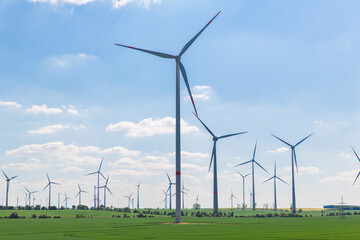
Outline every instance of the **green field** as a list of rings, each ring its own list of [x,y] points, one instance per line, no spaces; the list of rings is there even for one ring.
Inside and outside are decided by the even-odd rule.
[[[320,211],[305,212],[301,214],[309,217],[282,217],[262,218],[246,217],[200,217],[182,216],[182,224],[173,224],[174,218],[165,215],[157,215],[153,218],[136,218],[133,213],[127,213],[131,218],[124,218],[124,212],[84,210],[21,210],[17,211],[21,217],[26,215],[26,219],[15,219],[3,218],[12,214],[13,210],[0,210],[0,218],[0,239],[360,239],[360,232],[358,228],[360,224],[360,215],[352,215],[341,218],[337,216],[328,217],[322,216]],[[234,211],[235,216],[243,215],[247,216],[257,214],[270,213],[271,211],[240,211]],[[50,218],[46,219],[30,218],[33,213],[37,215],[45,214],[51,216],[61,216],[61,219]],[[75,218],[75,214],[83,214],[87,218]],[[185,213],[191,214],[195,210],[186,210]],[[111,216],[120,214],[120,218]],[[222,210],[222,212],[229,212],[229,210]]]

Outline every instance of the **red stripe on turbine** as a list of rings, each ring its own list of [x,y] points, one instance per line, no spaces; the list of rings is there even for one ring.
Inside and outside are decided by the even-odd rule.
[[[128,48],[132,49],[136,49],[133,47],[128,46]]]
[[[194,97],[190,96],[193,106],[194,104],[194,108],[196,115],[197,117],[198,115],[197,110],[196,110],[193,98]]]
[[[214,194],[217,194],[217,192],[214,192]]]
[[[176,171],[176,175],[181,175],[180,171]]]

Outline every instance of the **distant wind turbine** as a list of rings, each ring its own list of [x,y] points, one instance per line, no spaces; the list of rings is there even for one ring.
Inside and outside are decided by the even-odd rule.
[[[239,175],[240,173],[241,178],[242,176],[243,188],[243,207],[245,207],[245,178],[250,175],[252,174],[250,173],[246,175],[243,175],[239,172],[236,170],[235,170]]]
[[[86,191],[81,189],[80,185],[79,184],[78,182],[78,188],[79,190],[76,196],[75,197],[76,199],[79,195],[79,205],[81,205],[81,193],[89,193]]]
[[[132,192],[129,196],[125,196],[123,197],[128,198],[128,206],[130,209],[131,205],[130,207],[131,201],[131,197],[133,194]]]
[[[65,206],[66,210],[68,207],[67,208],[67,203],[68,199],[72,199],[68,197],[66,193],[65,194],[65,200],[64,198]]]
[[[49,188],[49,203],[48,207],[50,208],[51,204],[51,184],[60,185],[59,183],[54,182],[50,181],[50,179],[48,175],[48,173],[46,173],[48,181],[48,183],[43,190],[44,191],[48,186]]]
[[[298,172],[297,162],[295,150],[296,147],[312,135],[314,134],[312,133],[294,145],[292,145],[283,140],[276,136],[272,134],[271,135],[278,139],[280,141],[284,143],[290,147],[291,148],[291,152],[292,174],[292,213],[296,213],[296,203],[295,190],[295,186],[294,167],[295,164],[297,172]]]
[[[276,186],[276,179],[277,179],[288,185],[288,183],[283,180],[276,175],[276,163],[275,161],[274,171],[274,175],[268,179],[263,182],[264,183],[269,181],[273,179],[274,181],[274,211],[277,211],[277,201]]]
[[[139,192],[140,186],[142,182],[141,180],[139,183],[140,184],[135,184],[137,187],[137,209],[141,209],[139,207]]]
[[[31,191],[27,188],[25,186],[25,188],[28,193],[29,194],[25,194],[28,196],[28,201],[29,201],[28,205],[30,208],[31,204],[31,194],[33,194],[37,192],[38,191]]]
[[[173,183],[170,178],[167,172],[166,172],[169,182],[169,186],[167,190],[168,193],[169,191],[169,198],[170,196],[169,204],[171,210],[172,208],[172,197],[171,190],[171,186],[176,184],[177,183]]]
[[[237,196],[233,195],[233,191],[231,189],[231,198],[230,196],[231,202],[231,209],[233,209],[233,198],[237,198],[235,197]]]
[[[176,216],[176,224],[181,222],[181,157],[180,128],[180,72],[183,77],[193,106],[197,115],[197,112],[188,81],[186,72],[184,67],[180,60],[182,56],[193,43],[200,35],[210,24],[220,13],[220,10],[191,40],[190,40],[185,46],[184,46],[178,55],[173,55],[165,53],[158,52],[137,48],[119,44],[115,44],[115,45],[135,50],[140,51],[160,57],[170,59],[174,59],[176,63],[176,155]]]
[[[190,191],[186,188],[185,189],[184,183],[183,181],[182,190],[181,188],[182,196],[182,209],[185,209],[184,204],[185,206],[185,194],[187,194],[186,191]]]
[[[110,190],[107,185],[109,180],[110,175],[109,177],[108,175],[108,178],[106,180],[105,185],[104,185],[99,188],[104,188],[104,207],[106,207],[106,191],[107,191],[112,195],[113,195],[111,191]]]
[[[104,158],[103,157],[99,166],[98,171],[86,174],[84,175],[86,176],[90,175],[97,174],[98,178],[97,185],[97,206],[99,209],[100,205],[100,187],[99,189],[100,181],[100,175],[105,179],[106,179],[102,173],[100,172],[103,161]]]
[[[194,114],[201,123],[210,134],[213,138],[213,143],[214,141],[213,147],[210,164],[209,167],[209,172],[212,164],[212,160],[214,159],[213,172],[213,209],[214,213],[217,213],[218,211],[218,196],[217,177],[217,162],[216,145],[218,140],[221,139],[233,136],[243,134],[248,132],[242,132],[231,134],[224,135],[219,137],[215,136],[211,130],[205,125],[203,121],[202,122],[198,116]]]
[[[17,175],[10,178],[7,176],[3,170],[1,170],[3,173],[6,179],[6,207],[8,207],[8,197],[9,189],[10,181],[16,178],[17,177],[19,176]]]
[[[256,141],[253,154],[253,158],[249,161],[236,165],[235,167],[247,164],[248,163],[252,163],[252,200],[253,202],[252,207],[254,211],[256,206],[255,199],[255,189],[254,168],[255,167],[254,165],[256,164],[262,169],[269,174],[268,171],[263,168],[255,159],[256,150],[257,146],[257,141]]]

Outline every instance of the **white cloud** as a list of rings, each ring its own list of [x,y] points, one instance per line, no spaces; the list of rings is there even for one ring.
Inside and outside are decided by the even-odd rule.
[[[5,169],[9,168],[21,170],[32,170],[43,169],[49,167],[49,166],[50,165],[41,163],[41,160],[37,158],[31,157],[25,162],[19,163],[11,163],[5,166],[3,166],[1,167]]]
[[[43,3],[57,4],[67,4],[78,5],[82,5],[90,3],[96,1],[94,0],[28,0],[29,2],[36,3],[38,2]]]
[[[123,155],[135,155],[139,152],[126,149],[122,147],[115,147],[102,150],[99,148],[94,146],[90,146],[80,147],[72,144],[66,145],[60,141],[55,142],[50,142],[42,144],[35,144],[25,145],[15,149],[6,151],[6,155],[11,157],[22,158],[36,158],[48,162],[52,162],[58,164],[63,164],[73,166],[79,165],[80,166],[86,164],[95,165],[99,164],[101,156],[104,152],[108,152],[112,149],[117,151],[116,153]]]
[[[14,108],[21,108],[22,106],[22,105],[16,102],[6,101],[4,101],[0,100],[0,106],[2,106]]]
[[[192,89],[192,94],[194,99],[199,100],[209,100],[211,98],[212,88],[209,86],[204,86],[206,85],[201,86],[197,85],[199,86],[194,86]],[[186,100],[189,100],[189,97],[187,96],[183,98]]]
[[[115,124],[109,124],[106,129],[106,131],[116,132],[121,131],[126,131],[126,136],[136,137],[151,136],[163,134],[175,134],[175,118],[169,117],[164,117],[166,118],[158,119],[148,118],[143,120],[138,123],[131,122],[127,121],[122,121]],[[188,123],[181,119],[181,131],[183,134],[188,133],[200,131],[197,127],[188,125]]]
[[[209,154],[193,152],[181,151],[181,157],[184,158],[205,158],[209,157]],[[167,156],[173,157],[174,155],[175,157],[175,152],[167,154]]]
[[[33,134],[52,134],[58,132],[62,130],[70,128],[69,127],[69,125],[55,124],[57,125],[50,125],[38,128],[39,129],[33,130],[29,130],[28,133]]]
[[[48,114],[60,114],[64,112],[59,108],[52,108],[46,107],[48,106],[44,104],[42,105],[32,105],[32,107],[31,108],[27,108],[26,111],[32,113],[37,114],[41,113]]]
[[[336,182],[341,182],[351,184],[353,183],[358,173],[358,170],[352,170],[354,171],[342,172],[338,173],[336,176],[332,177],[323,178],[319,180],[319,181],[323,183]]]
[[[275,149],[277,150],[269,150],[265,152],[269,153],[280,153],[290,151],[290,149],[286,147],[281,147],[279,148]]]
[[[72,166],[71,167],[67,167],[61,170],[63,172],[80,172],[84,171],[83,169],[78,167]]]
[[[125,148],[121,146],[116,146],[114,147],[105,149],[100,153],[109,154],[120,154],[126,156],[137,156],[141,153],[140,151],[130,150]]]
[[[113,8],[120,8],[124,7],[130,3],[136,3],[140,6],[145,7],[147,9],[149,9],[151,5],[157,4],[161,4],[161,0],[112,0],[112,4]]]
[[[78,110],[69,108],[68,110],[67,108],[67,112],[70,114],[74,115],[78,115],[79,114]]]
[[[318,174],[322,172],[322,170],[321,170],[317,167],[299,167],[298,169],[299,175],[313,175]],[[283,171],[287,171],[287,172],[291,171],[291,167],[287,167],[283,169],[285,170]],[[296,172],[296,169],[295,170]]]
[[[90,54],[80,53],[78,54],[65,54],[58,56],[54,56],[46,60],[47,67],[50,67],[50,69],[60,69],[62,72],[66,69],[70,69],[80,67],[98,59],[96,56]]]

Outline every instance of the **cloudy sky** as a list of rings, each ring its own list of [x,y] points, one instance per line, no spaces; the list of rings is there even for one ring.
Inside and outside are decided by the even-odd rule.
[[[70,198],[69,204],[76,204],[77,182],[89,193],[82,196],[83,204],[92,205],[92,194],[97,176],[83,176],[89,172],[96,171],[103,156],[104,162],[102,170],[105,176],[110,175],[109,186],[114,195],[108,197],[108,205],[125,207],[128,200],[122,196],[136,192],[135,184],[141,181],[141,207],[162,207],[164,195],[161,190],[168,187],[166,172],[174,179],[175,169],[174,153],[175,149],[174,121],[175,107],[175,65],[173,61],[115,46],[115,42],[175,55],[221,9],[220,14],[182,57],[200,116],[215,134],[220,135],[241,131],[250,133],[218,141],[219,207],[229,207],[231,189],[237,197],[236,204],[242,201],[241,177],[234,170],[235,165],[251,159],[255,141],[258,141],[256,160],[272,174],[275,160],[278,167],[278,176],[291,183],[290,152],[285,145],[270,135],[272,133],[294,144],[314,131],[314,135],[297,148],[299,173],[296,177],[297,207],[319,207],[340,202],[342,195],[346,203],[359,204],[360,182],[352,186],[360,166],[351,149],[351,145],[360,152],[359,110],[360,102],[359,20],[360,3],[356,1],[320,1],[172,0],[1,0],[0,5],[0,162],[1,167],[9,176],[20,175],[11,184],[9,203],[14,206],[18,195],[20,204],[24,204],[24,187],[37,192],[35,202],[44,205],[48,191],[42,191],[47,183],[46,171],[52,180],[62,184],[52,188],[54,196],[61,192],[61,202],[66,192]],[[185,86],[182,81],[182,177],[188,192],[185,202],[186,207],[191,207],[198,193],[201,207],[212,207],[212,172],[208,172],[212,139],[194,116]],[[257,204],[273,203],[273,189],[271,183],[260,184],[271,176],[257,167],[255,171]],[[278,203],[280,207],[290,207],[291,187],[278,183]],[[0,203],[5,200],[5,181],[3,177],[0,183]],[[245,175],[252,170],[249,165],[235,168]],[[246,201],[249,203],[250,177],[246,181]]]

